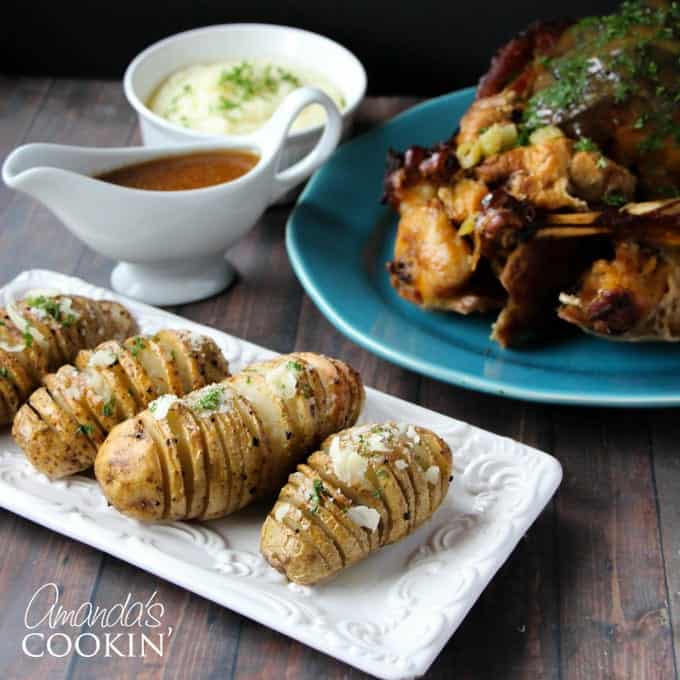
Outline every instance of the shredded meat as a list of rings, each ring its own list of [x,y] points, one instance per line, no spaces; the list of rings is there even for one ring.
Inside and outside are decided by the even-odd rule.
[[[460,224],[469,216],[481,210],[484,197],[489,193],[488,187],[482,182],[477,181],[470,179],[464,178],[452,184],[454,186],[444,186],[438,189],[437,196],[442,202],[449,218],[458,224]]]
[[[403,296],[427,307],[446,307],[446,299],[462,287],[473,272],[468,263],[471,252],[469,244],[458,236],[440,202],[435,200],[408,208],[402,213],[395,249],[395,257],[391,267],[393,282]]]
[[[596,261],[583,277],[576,293],[561,297],[564,303],[558,312],[561,318],[591,332],[607,336],[619,336],[631,332],[644,323],[657,308],[668,289],[669,263],[657,249],[646,247],[631,241],[622,241],[617,245],[614,258],[608,260],[604,259]]]
[[[572,193],[582,199],[590,203],[600,203],[607,195],[616,195],[627,201],[632,200],[635,194],[636,182],[635,176],[625,168],[611,160],[605,159],[601,154],[593,152],[577,152],[571,157],[568,171]]]
[[[580,211],[588,209],[588,201],[598,203],[608,194],[614,193],[627,201],[633,199],[635,188],[635,177],[626,169],[596,153],[575,151],[573,141],[563,137],[540,144],[515,148],[509,151],[492,157],[474,169],[475,176],[489,185],[504,185],[507,192],[519,200],[531,202],[538,208],[550,211],[569,209]]]
[[[576,279],[592,260],[594,242],[586,249],[578,239],[535,239],[519,245],[510,255],[499,279],[508,294],[508,301],[493,327],[492,337],[503,346],[514,346],[540,337],[556,320],[554,313],[547,313],[556,306],[559,292]]]
[[[426,203],[411,205],[404,209],[399,225],[394,260],[387,264],[392,284],[401,296],[426,308],[450,310],[465,314],[475,311],[484,311],[500,307],[503,301],[502,291],[496,283],[491,284],[476,277],[472,249],[468,241],[458,236],[456,228],[449,219],[441,202],[435,199]]]

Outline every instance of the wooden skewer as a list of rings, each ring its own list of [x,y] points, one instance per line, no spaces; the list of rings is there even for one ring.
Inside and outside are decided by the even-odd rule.
[[[551,214],[546,215],[546,222],[549,224],[560,224],[572,226],[579,225],[586,225],[591,224],[597,220],[601,214],[600,212],[585,212],[583,213]]]
[[[536,238],[564,238],[581,237],[612,233],[617,227],[613,225],[601,224],[595,224],[603,213],[598,211],[592,211],[581,213],[559,213],[549,214],[545,216],[546,225],[555,225],[542,228],[536,232]],[[680,215],[680,200],[676,199],[662,201],[653,201],[638,203],[630,203],[622,207],[620,211],[636,217],[658,211],[666,217]],[[648,241],[669,245],[680,245],[680,234],[676,228],[652,223],[647,224],[643,222],[633,228]]]
[[[562,238],[581,237],[611,233],[612,229],[609,227],[583,227],[570,225],[566,225],[561,227],[549,227],[538,230],[535,237],[539,239],[556,238]]]

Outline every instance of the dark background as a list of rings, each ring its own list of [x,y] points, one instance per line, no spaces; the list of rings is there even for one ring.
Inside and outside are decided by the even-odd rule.
[[[337,2],[306,0],[179,0],[49,1],[5,0],[0,28],[0,71],[9,74],[103,77],[120,78],[126,65],[140,50],[159,39],[183,30],[216,23],[239,22],[264,22],[291,25],[321,33],[341,42],[356,54],[368,70],[370,94],[434,95],[474,83],[485,70],[494,51],[515,33],[537,18],[559,18],[609,12],[617,6],[616,0],[575,0],[550,4],[519,0],[485,2],[452,0],[372,0]]]

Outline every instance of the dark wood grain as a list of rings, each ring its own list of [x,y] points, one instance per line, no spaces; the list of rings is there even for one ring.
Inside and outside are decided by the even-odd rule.
[[[676,658],[680,652],[680,471],[677,411],[628,412],[551,407],[501,399],[448,386],[395,367],[358,348],[332,328],[302,291],[285,256],[284,233],[289,207],[272,209],[228,255],[241,275],[229,293],[176,309],[177,313],[279,351],[310,349],[342,357],[357,367],[369,385],[556,454],[564,466],[565,478],[559,494],[526,535],[432,667],[429,677],[483,679],[663,679],[677,676]],[[326,656],[126,564],[0,510],[0,590],[4,612],[0,620],[0,677],[12,679],[168,678],[309,679],[360,679],[368,676]],[[108,659],[79,657],[28,659],[20,651],[24,610],[35,589],[51,580],[59,585],[65,607],[89,601],[104,608],[124,600],[128,594],[141,601],[155,593],[165,607],[163,622],[174,629],[163,658]],[[19,143],[38,140],[80,144],[121,145],[140,141],[134,119],[117,82],[0,78],[0,152],[4,155]],[[81,246],[42,206],[3,187],[0,191],[0,284],[25,269],[41,266],[76,275],[105,286],[113,263]],[[361,131],[416,103],[416,99],[369,99],[361,109],[357,129]]]
[[[582,679],[640,677],[657,679],[676,677],[663,560],[662,555],[646,412],[631,412],[624,414],[614,411],[561,410],[556,417],[555,454],[566,462],[566,473],[557,501],[558,516],[562,662],[563,676]]]
[[[453,671],[462,678],[559,678],[559,642],[558,609],[559,587],[555,575],[556,547],[554,539],[555,525],[555,507],[551,504],[520,543],[509,560],[496,576],[455,636],[432,667],[432,677],[445,679]],[[419,403],[499,434],[517,439],[543,450],[552,450],[552,433],[550,408],[516,401],[509,401],[452,387],[428,379],[423,381]],[[488,653],[489,640],[493,640],[493,654]]]

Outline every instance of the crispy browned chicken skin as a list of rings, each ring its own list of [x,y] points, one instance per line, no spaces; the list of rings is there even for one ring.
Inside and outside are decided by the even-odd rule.
[[[672,202],[637,209],[634,202],[680,195],[680,80],[675,62],[680,45],[680,10],[677,5],[650,6],[626,1],[616,14],[569,23],[535,24],[498,52],[455,136],[431,150],[413,146],[401,155],[391,151],[385,185],[385,198],[401,215],[393,260],[387,264],[393,286],[401,296],[420,306],[465,314],[501,309],[491,335],[504,346],[521,344],[538,336],[557,320],[557,307],[561,319],[604,337],[680,339],[680,323],[668,322],[680,222],[680,212]]]

